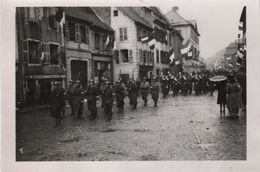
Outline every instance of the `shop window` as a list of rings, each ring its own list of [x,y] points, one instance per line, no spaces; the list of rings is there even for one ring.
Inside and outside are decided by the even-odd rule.
[[[124,41],[128,39],[127,34],[127,28],[119,28],[120,40],[120,41]]]
[[[113,13],[115,17],[118,16],[118,10],[114,10]]]
[[[95,48],[96,50],[100,50],[100,35],[97,33],[94,34],[95,42]]]
[[[40,46],[39,42],[33,41],[28,41],[29,49],[28,54],[29,52],[29,63],[32,64],[39,64],[41,55]]]
[[[75,24],[74,23],[70,23],[68,24],[69,30],[69,40],[75,41]]]
[[[58,50],[59,46],[54,44],[50,44],[50,64],[55,64],[55,65],[59,64],[59,55]]]
[[[121,58],[123,63],[125,63],[129,62],[128,51],[127,49],[124,49],[120,50],[120,52]]]

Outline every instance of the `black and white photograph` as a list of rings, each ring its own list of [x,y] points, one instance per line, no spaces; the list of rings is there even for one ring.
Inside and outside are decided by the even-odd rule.
[[[37,162],[136,162],[221,161],[234,161],[244,163],[248,161],[248,114],[252,111],[248,97],[248,87],[252,84],[248,82],[249,57],[248,43],[248,5],[243,1],[201,1],[195,2],[175,0],[152,4],[142,0],[136,5],[106,4],[92,5],[80,4],[72,5],[52,3],[45,5],[39,4],[17,5],[14,9],[14,61],[14,106],[13,111],[14,125],[14,144],[14,163]]]

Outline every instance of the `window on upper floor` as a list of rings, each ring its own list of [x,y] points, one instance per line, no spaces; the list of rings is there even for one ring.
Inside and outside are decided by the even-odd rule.
[[[95,42],[95,49],[100,50],[100,35],[97,33],[95,33],[94,36],[95,40],[94,38]]]
[[[180,34],[181,34],[181,30],[175,30]]]
[[[113,13],[115,17],[118,16],[118,10],[114,10]]]
[[[28,22],[30,23],[34,23],[38,22],[39,18],[38,17],[38,9],[35,7],[28,7],[23,9],[25,9],[24,13],[25,11],[25,17],[27,21]]]
[[[59,54],[58,50],[59,46],[55,44],[50,44],[50,64],[55,64],[55,65],[59,64]]]
[[[86,43],[86,27],[84,25],[80,25],[80,33],[81,37],[80,35],[81,41],[82,43]]]
[[[68,28],[69,32],[69,40],[75,41],[75,24],[73,23],[69,23],[68,26],[69,30]]]
[[[120,41],[124,41],[128,39],[127,32],[127,28],[126,27],[124,28],[119,28],[120,40]]]
[[[56,30],[58,29],[58,23],[55,17],[56,11],[57,13],[57,8],[51,7],[49,8],[48,9],[48,23],[50,28]]]
[[[128,49],[121,49],[120,51],[120,55],[123,63],[125,63],[129,62],[129,59],[128,52],[129,54]]]
[[[28,46],[29,62],[31,64],[39,64],[40,62],[41,53],[40,48],[40,43],[36,41],[28,41]]]

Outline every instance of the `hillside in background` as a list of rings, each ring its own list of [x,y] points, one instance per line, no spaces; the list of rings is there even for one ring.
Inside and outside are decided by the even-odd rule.
[[[216,65],[222,62],[221,61],[224,59],[224,55],[226,48],[222,49],[213,54],[212,56],[206,59],[205,58],[207,68],[210,68],[214,66],[218,66]]]

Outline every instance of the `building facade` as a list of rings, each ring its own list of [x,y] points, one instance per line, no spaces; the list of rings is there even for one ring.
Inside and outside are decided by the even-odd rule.
[[[24,104],[30,104],[47,103],[50,93],[53,81],[61,81],[65,87],[66,69],[65,59],[62,27],[57,20],[56,15],[59,9],[52,7],[39,8],[33,7],[16,7],[16,44],[17,48],[16,69],[16,100]]]
[[[114,32],[112,28],[111,28],[101,20],[92,8],[88,7],[71,7],[65,9],[66,19],[66,34],[65,39],[67,72],[67,82],[70,80],[80,80],[83,87],[86,88],[88,84],[88,80],[93,79],[98,83],[99,83],[105,78],[113,80],[113,67],[112,60],[113,62],[112,40],[114,36]]]
[[[196,71],[200,71],[200,60],[199,56],[200,52],[199,45],[199,37],[200,35],[198,31],[197,24],[195,20],[187,20],[182,17],[179,13],[179,8],[177,7],[173,7],[170,11],[165,14],[165,16],[170,22],[172,27],[180,33],[183,38],[183,45],[190,45],[190,51],[193,54],[189,57],[184,57],[183,60],[183,71],[188,72]]]

